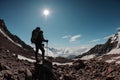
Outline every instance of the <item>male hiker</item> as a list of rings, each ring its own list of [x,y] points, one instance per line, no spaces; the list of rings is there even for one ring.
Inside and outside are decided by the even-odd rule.
[[[32,33],[31,42],[35,44],[36,50],[35,54],[36,62],[38,63],[39,62],[38,58],[38,54],[39,48],[41,50],[42,54],[42,61],[44,64],[44,57],[45,53],[44,46],[43,42],[47,42],[48,44],[48,40],[45,40],[43,35],[43,31],[39,28],[41,27],[35,27],[37,28],[33,30]]]

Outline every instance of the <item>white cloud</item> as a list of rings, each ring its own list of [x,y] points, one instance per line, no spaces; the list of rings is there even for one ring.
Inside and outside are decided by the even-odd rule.
[[[75,35],[70,38],[70,42],[75,42],[79,37],[80,39],[81,35]]]
[[[100,39],[96,39],[91,41],[89,41],[93,43],[96,42],[100,41]]]
[[[72,35],[66,35],[62,37],[63,39],[68,38],[72,37],[70,36]]]

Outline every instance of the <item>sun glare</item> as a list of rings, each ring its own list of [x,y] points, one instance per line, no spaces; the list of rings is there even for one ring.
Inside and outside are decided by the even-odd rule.
[[[50,12],[48,11],[50,10],[45,9],[43,13],[45,16],[48,16]]]

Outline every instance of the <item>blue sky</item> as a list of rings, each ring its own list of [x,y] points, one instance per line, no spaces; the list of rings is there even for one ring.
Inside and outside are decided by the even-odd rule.
[[[116,30],[119,26],[120,28],[120,0],[0,0],[0,18],[4,19],[5,22],[8,28],[12,33],[17,35],[24,41],[28,44],[31,44],[30,39],[32,30],[39,25],[44,32],[44,37],[49,40],[49,46],[54,47],[64,47],[83,46],[89,46],[97,44],[105,43],[106,39],[103,39],[106,37],[112,34],[116,33]],[[45,15],[44,17],[43,12],[44,9],[49,9],[50,11],[50,15],[45,20]]]

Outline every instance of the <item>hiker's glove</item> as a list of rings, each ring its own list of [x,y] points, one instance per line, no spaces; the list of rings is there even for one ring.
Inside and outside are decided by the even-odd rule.
[[[48,40],[45,41],[48,43]]]

